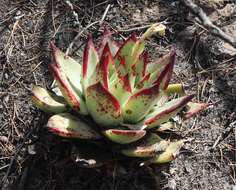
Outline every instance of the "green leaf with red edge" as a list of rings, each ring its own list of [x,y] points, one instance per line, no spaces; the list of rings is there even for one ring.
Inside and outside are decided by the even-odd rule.
[[[132,34],[123,44],[118,51],[115,56],[115,66],[120,76],[124,76],[129,73],[131,74],[132,71],[131,70],[132,65],[136,62],[139,56],[142,52],[144,48],[144,43],[139,41],[136,37],[135,34]]]
[[[162,106],[161,107],[157,107],[156,110],[155,110],[146,116],[144,120],[144,125],[145,123],[148,127],[149,128],[155,127],[167,121],[171,118],[175,116],[193,97],[193,95],[189,95],[175,99],[172,100],[166,103]]]
[[[90,114],[95,121],[103,126],[115,126],[122,122],[121,109],[119,102],[100,82],[88,87],[86,90],[86,103]]]
[[[61,92],[63,96],[67,102],[74,110],[79,112],[80,113],[85,115],[88,114],[86,106],[82,96],[81,91],[76,88],[75,87],[71,81],[67,77],[60,66],[54,63],[49,65],[53,73],[54,77]]]
[[[136,78],[135,79],[135,87],[136,87],[144,76],[145,76],[147,64],[148,64],[148,56],[147,52],[143,52],[139,57],[135,64],[135,65],[132,66],[132,73],[133,71]]]
[[[83,121],[78,119],[78,117],[76,117],[68,113],[62,113],[53,116],[49,118],[47,125],[47,126],[49,130],[57,135],[64,137],[72,138],[89,139],[100,139],[101,137],[98,133],[89,127],[87,123],[83,122]]]
[[[122,107],[126,102],[130,96],[132,91],[130,84],[129,77],[128,79],[128,74],[123,77],[118,78],[114,81],[111,84],[109,90],[117,99],[119,102],[121,106]]]
[[[138,142],[133,145],[132,145],[126,149],[121,150],[121,153],[127,156],[132,157],[138,157],[142,158],[147,157],[152,157],[161,152],[165,150],[169,144],[169,142],[163,139],[157,135],[153,133],[151,133],[148,137],[141,142]]]
[[[32,94],[31,99],[34,105],[47,113],[60,113],[65,111],[68,110],[66,102],[64,98],[56,95],[41,87],[36,85],[34,85],[32,90]]]
[[[173,72],[173,68],[174,66],[176,53],[174,49],[170,51],[170,53],[166,55],[159,59],[155,62],[150,63],[147,65],[146,72],[147,73],[145,77],[148,75],[150,75],[148,80],[145,84],[144,86],[147,87],[159,81],[161,85],[161,89],[166,89],[169,83]]]
[[[82,71],[83,81],[82,80],[84,88],[84,89],[88,86],[92,84],[95,81],[91,81],[91,78],[95,71],[97,65],[99,61],[99,57],[96,49],[93,43],[92,36],[89,36],[87,43],[84,50],[83,59]]]
[[[68,56],[59,49],[52,43],[50,45],[52,52],[53,64],[57,65],[57,66],[63,73],[73,84],[77,92],[78,90],[79,94],[82,94],[82,90],[81,79],[80,74],[82,70],[82,66],[76,61],[70,57]]]
[[[122,114],[125,122],[130,123],[136,123],[141,120],[148,114],[151,109],[155,104],[158,100],[159,96],[159,84],[156,84],[152,86],[153,87],[143,89],[137,92],[130,97],[127,102],[122,108]]]
[[[200,112],[206,109],[211,105],[213,105],[208,103],[203,103],[189,102],[186,107],[186,110],[184,114],[184,118],[187,119],[188,119],[194,116]]]
[[[89,82],[90,85],[94,84],[100,81],[106,89],[107,87],[108,89],[109,81],[109,75],[110,69],[113,69],[114,67],[114,61],[109,48],[108,44],[107,43],[103,50],[101,57],[101,58],[95,69],[93,74],[90,78],[89,80],[93,82]]]
[[[149,160],[145,162],[144,161],[144,165],[152,164],[152,163],[156,164],[160,164],[167,163],[175,159],[179,153],[179,151],[183,145],[184,143],[181,139],[180,141],[172,142],[170,142],[170,143],[164,152],[161,153],[156,155],[156,156]]]
[[[112,56],[115,56],[118,50],[119,50],[119,46],[117,42],[112,39],[112,34],[110,30],[106,27],[105,26],[103,33],[98,49],[99,49],[98,52],[98,53],[101,57],[104,48],[107,43],[111,51]]]
[[[121,144],[126,144],[134,142],[142,138],[146,133],[146,131],[144,130],[131,130],[113,129],[108,129],[110,130],[103,131],[103,133],[105,136],[105,137],[114,142]]]

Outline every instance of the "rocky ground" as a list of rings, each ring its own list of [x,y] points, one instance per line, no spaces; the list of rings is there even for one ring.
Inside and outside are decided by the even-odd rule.
[[[209,189],[222,189],[229,190],[236,186],[235,156],[236,80],[236,49],[218,38],[213,36],[199,24],[197,19],[178,1],[146,0],[89,1],[25,0],[0,0],[0,160],[0,187],[5,190],[64,189],[68,190],[77,189],[145,189],[177,189],[181,190],[194,189],[204,190]],[[148,46],[153,57],[157,57],[174,45],[177,50],[177,61],[174,76],[175,81],[183,82],[192,86],[189,91],[196,94],[197,101],[214,103],[214,106],[205,111],[197,117],[188,122],[184,122],[176,133],[187,139],[191,139],[185,146],[178,158],[169,165],[160,165],[148,167],[140,167],[130,161],[117,162],[113,167],[109,168],[88,169],[79,167],[71,158],[71,141],[62,140],[48,133],[44,128],[47,116],[34,107],[30,100],[30,93],[33,84],[39,84],[43,86],[50,87],[52,80],[47,66],[50,60],[48,46],[49,41],[54,40],[59,47],[65,51],[76,35],[80,33],[69,54],[81,61],[81,54],[87,34],[91,33],[96,37],[101,33],[100,24],[108,24],[119,38],[126,38],[133,30],[139,34],[145,31],[145,28],[155,22],[163,22],[167,27],[167,33],[165,37],[156,36],[150,39]],[[236,36],[236,1],[213,0],[199,0],[196,1],[216,24],[230,34]],[[103,20],[102,16],[108,6],[108,11]]]

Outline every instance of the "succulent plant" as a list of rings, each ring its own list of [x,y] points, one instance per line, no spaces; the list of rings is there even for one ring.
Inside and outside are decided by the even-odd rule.
[[[101,139],[106,139],[115,144],[119,144],[117,151],[126,156],[133,157],[144,158],[147,163],[165,163],[174,159],[178,153],[184,141],[180,140],[171,142],[160,137],[159,132],[170,129],[173,125],[172,118],[181,111],[184,118],[189,118],[200,111],[206,108],[210,104],[190,102],[194,95],[186,95],[182,84],[169,84],[171,79],[175,61],[176,54],[175,49],[171,49],[169,53],[154,61],[150,62],[145,47],[145,40],[156,32],[156,26],[151,26],[139,39],[134,33],[120,45],[112,39],[111,32],[107,29],[105,29],[99,44],[96,48],[90,35],[83,54],[83,63],[80,64],[57,48],[52,42],[50,46],[52,51],[52,62],[49,66],[52,72],[58,88],[60,89],[60,94],[56,94],[39,86],[34,86],[32,93],[32,100],[35,105],[42,110],[50,114],[56,114],[49,118],[47,126],[50,131],[62,137],[101,141]]]

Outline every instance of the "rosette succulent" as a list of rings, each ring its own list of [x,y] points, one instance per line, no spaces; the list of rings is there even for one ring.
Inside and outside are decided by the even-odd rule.
[[[171,49],[169,53],[154,61],[149,61],[148,55],[145,49],[145,40],[156,32],[156,26],[152,26],[139,38],[134,34],[125,40],[121,45],[113,40],[109,30],[105,29],[98,46],[94,45],[92,37],[90,35],[84,50],[82,64],[80,64],[57,48],[52,42],[50,46],[52,51],[52,61],[49,66],[60,92],[56,94],[39,86],[34,86],[32,93],[32,100],[35,105],[42,110],[53,115],[48,120],[47,126],[50,131],[62,137],[102,141],[102,139],[106,139],[112,142],[111,144],[119,144],[117,151],[122,154],[129,157],[134,157],[145,158],[148,163],[165,163],[174,159],[183,144],[183,140],[180,140],[171,142],[160,137],[158,133],[169,129],[172,125],[171,120],[177,113],[182,112],[183,117],[188,118],[207,107],[208,104],[190,102],[194,95],[185,95],[184,89],[182,84],[170,84],[170,82],[174,67],[176,54],[175,49]]]

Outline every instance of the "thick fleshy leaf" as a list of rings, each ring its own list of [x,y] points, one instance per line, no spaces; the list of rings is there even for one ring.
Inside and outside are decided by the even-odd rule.
[[[88,41],[84,50],[83,59],[83,67],[82,65],[83,70],[82,74],[83,78],[83,84],[85,89],[88,85],[89,85],[93,83],[95,81],[89,81],[91,80],[91,76],[93,75],[97,65],[99,61],[99,59],[97,51],[94,46],[92,38],[92,36],[89,36]]]
[[[144,130],[126,130],[114,129],[110,129],[103,132],[103,134],[110,140],[117,143],[122,144],[126,144],[137,141],[138,140],[142,138],[146,133],[146,131]]]
[[[66,77],[70,80],[77,92],[82,93],[81,77],[82,66],[76,61],[70,57],[68,56],[60,50],[52,43],[51,42],[50,46],[52,50],[53,64],[56,64],[58,68],[60,68],[63,72]]]
[[[93,74],[92,75],[89,80],[90,80],[89,85],[92,85],[98,82],[101,82],[105,88],[108,88],[109,78],[109,73],[110,69],[108,68],[114,68],[114,61],[109,48],[108,44],[107,43],[103,50],[100,61],[99,62],[96,67]]]
[[[122,114],[125,122],[130,123],[136,123],[141,120],[148,114],[151,109],[155,104],[158,100],[159,96],[159,84],[156,84],[152,86],[152,87],[144,89],[141,90],[131,96],[125,105],[122,109]]]
[[[135,79],[135,87],[136,87],[145,75],[146,73],[146,69],[148,62],[148,56],[147,52],[143,52],[139,57],[135,64],[135,65],[132,66],[132,73],[133,71],[136,78]]]
[[[128,79],[128,74],[123,77],[117,78],[110,86],[109,91],[116,97],[119,102],[121,106],[122,107],[126,102],[130,96],[132,91],[130,84],[129,77]]]
[[[169,142],[164,140],[157,135],[156,134],[152,134],[148,137],[142,142],[138,142],[127,149],[125,149],[121,151],[122,153],[123,154],[130,157],[152,157],[161,152],[165,150],[169,144]]]
[[[179,154],[179,150],[180,150],[184,143],[182,140],[181,141],[171,142],[163,153],[158,154],[153,158],[145,163],[144,162],[145,166],[147,164],[155,163],[153,164],[160,164],[169,162],[175,159],[178,154]]]
[[[86,106],[81,94],[79,93],[81,93],[67,77],[63,71],[59,66],[59,65],[52,63],[54,64],[50,64],[51,69],[53,73],[54,77],[61,92],[63,96],[67,102],[74,110],[79,112],[80,113],[85,115],[88,114]]]
[[[88,110],[92,117],[97,123],[102,125],[105,126],[115,126],[122,122],[121,110],[120,105],[117,99],[99,82],[87,88],[86,93],[86,102]]]
[[[169,84],[165,91],[168,95],[177,94],[181,96],[185,95],[184,85],[180,83],[175,83],[177,84]]]
[[[119,46],[118,43],[115,42],[112,38],[112,34],[106,26],[103,32],[103,36],[102,37],[98,48],[99,48],[98,52],[100,56],[101,56],[101,55],[106,44],[108,44],[109,47],[111,51],[113,57],[114,56],[115,56],[118,50],[119,50]]]
[[[186,107],[187,110],[184,114],[184,118],[187,119],[188,119],[194,116],[200,112],[204,110],[210,106],[211,105],[213,105],[208,103],[203,103],[189,102]]]
[[[133,33],[131,36],[131,37],[126,40],[123,44],[118,51],[115,56],[115,66],[118,72],[119,76],[124,76],[129,73],[131,74],[132,70],[131,72],[132,67],[136,62],[137,61],[139,56],[141,55],[144,48],[144,43],[139,41]]]
[[[37,86],[35,85],[32,90],[32,94],[31,99],[34,104],[35,105],[40,109],[48,113],[59,113],[63,112],[67,110],[67,106],[66,102],[63,97],[58,96],[39,86]]]
[[[166,103],[161,107],[158,108],[144,118],[144,124],[148,125],[149,128],[155,127],[167,121],[171,118],[175,116],[193,97],[193,95],[190,95],[186,96],[172,100]]]
[[[161,88],[165,90],[167,87],[170,81],[172,73],[173,73],[173,69],[175,61],[175,54],[176,56],[175,50],[171,50],[171,52],[154,62],[149,63],[147,66],[146,73],[147,73],[145,77],[149,75],[150,75],[148,80],[145,84],[144,87],[148,87],[151,85],[155,83],[160,82],[161,86]]]
[[[84,122],[80,120],[76,117],[68,113],[62,113],[52,116],[48,121],[47,126],[50,131],[60,136],[65,137],[73,138],[88,139],[97,139],[101,138],[101,137],[97,132],[92,129]]]

